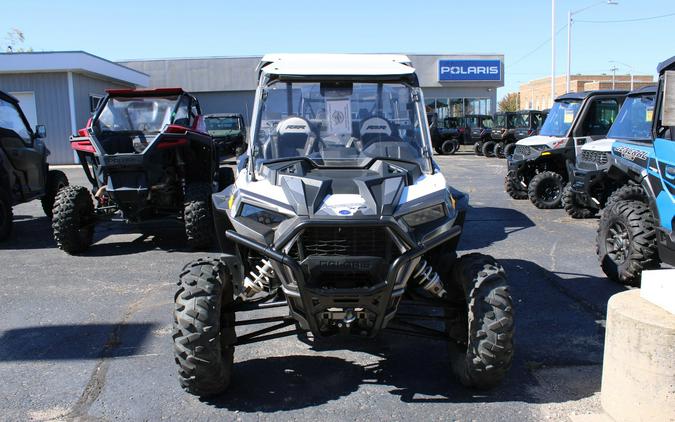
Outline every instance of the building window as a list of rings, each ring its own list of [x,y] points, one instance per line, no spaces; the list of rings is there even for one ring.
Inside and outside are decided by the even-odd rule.
[[[90,94],[89,97],[90,112],[92,113],[95,112],[99,104],[103,97],[99,95]]]

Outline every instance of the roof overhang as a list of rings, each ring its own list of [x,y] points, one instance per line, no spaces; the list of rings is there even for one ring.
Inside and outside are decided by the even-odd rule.
[[[144,87],[150,85],[150,77],[146,74],[82,51],[72,51],[68,52],[41,52],[19,53],[0,53],[0,73],[35,73],[68,72],[80,73],[128,85]]]
[[[183,88],[156,88],[152,89],[107,89],[106,93],[114,97],[146,97],[157,96],[176,95],[180,95],[184,93]]]

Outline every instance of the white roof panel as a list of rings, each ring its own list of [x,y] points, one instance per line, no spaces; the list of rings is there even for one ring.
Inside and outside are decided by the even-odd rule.
[[[361,76],[392,75],[409,75],[415,72],[410,60],[406,55],[386,54],[266,54],[261,60],[258,70],[266,74],[308,76],[314,75],[327,76],[357,75]]]

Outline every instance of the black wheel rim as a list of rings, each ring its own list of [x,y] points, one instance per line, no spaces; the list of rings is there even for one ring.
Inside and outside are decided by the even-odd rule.
[[[625,225],[621,222],[616,222],[610,226],[607,232],[606,241],[606,247],[608,256],[616,263],[621,264],[627,260],[629,253],[629,243],[630,245],[629,233]]]
[[[442,152],[445,154],[449,154],[454,151],[454,144],[451,142],[447,141],[443,143],[442,148]]]
[[[560,195],[561,189],[559,185],[551,180],[549,180],[542,183],[541,188],[541,197],[544,201],[549,202],[555,201]]]

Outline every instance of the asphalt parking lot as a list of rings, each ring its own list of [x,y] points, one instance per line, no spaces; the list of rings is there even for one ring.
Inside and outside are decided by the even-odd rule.
[[[625,289],[605,279],[595,257],[595,219],[574,221],[562,210],[538,210],[528,201],[514,201],[503,192],[504,160],[474,156],[466,146],[458,155],[437,157],[450,184],[471,194],[471,205],[460,246],[461,253],[477,251],[494,255],[506,267],[516,305],[516,351],[513,368],[502,386],[490,392],[465,390],[450,374],[445,345],[431,340],[386,334],[375,341],[357,340],[331,341],[316,347],[291,337],[238,347],[235,354],[235,370],[231,390],[219,398],[201,401],[179,389],[171,345],[173,295],[178,272],[186,262],[205,254],[185,250],[181,225],[153,224],[141,226],[107,223],[98,227],[94,246],[83,256],[69,256],[55,248],[49,220],[43,215],[38,201],[15,207],[14,236],[0,245],[0,374],[0,409],[3,420],[157,420],[161,419],[244,420],[478,420],[483,421],[564,420],[575,414],[598,413],[606,302],[611,295]],[[78,167],[65,170],[72,184],[85,184],[84,176]]]

